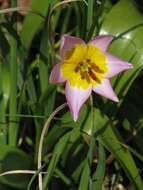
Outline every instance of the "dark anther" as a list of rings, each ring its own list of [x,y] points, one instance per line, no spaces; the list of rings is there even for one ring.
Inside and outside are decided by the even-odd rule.
[[[78,65],[83,66],[83,63],[81,62],[78,63],[80,64]]]
[[[104,73],[105,72],[96,65],[95,64],[91,64],[91,68],[96,72],[100,73]]]
[[[77,73],[79,71],[80,67],[78,66],[77,65],[74,71]]]
[[[99,83],[100,83],[100,81],[96,76],[94,72],[91,71],[93,70],[89,70],[89,74],[91,78]]]

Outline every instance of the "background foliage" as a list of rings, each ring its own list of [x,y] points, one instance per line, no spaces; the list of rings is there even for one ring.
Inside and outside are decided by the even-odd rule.
[[[143,174],[142,170],[143,166],[143,103],[142,99],[143,93],[143,80],[142,76],[143,54],[143,4],[141,0],[102,0],[98,1],[90,0],[85,1],[81,0],[67,0],[63,1],[57,0],[32,0],[29,7],[23,7],[22,1],[11,0],[9,8],[5,10],[1,9],[0,13],[0,174],[0,189],[3,190],[33,190],[38,189],[65,190],[99,190],[128,189],[143,190]],[[59,49],[61,36],[66,33],[67,34],[78,36],[87,41],[99,34],[110,34],[114,35],[114,39],[108,50],[112,54],[130,62],[134,65],[133,69],[118,76],[113,78],[112,82],[115,90],[118,95],[120,100],[118,104],[105,99],[94,94],[82,109],[78,120],[75,124],[72,119],[67,107],[63,106],[56,110],[55,109],[66,101],[64,95],[64,90],[63,86],[57,86],[49,84],[48,79],[52,67],[59,59],[58,51]],[[42,130],[48,128],[43,137],[43,146],[39,146]],[[21,9],[26,9],[26,13],[21,12]]]

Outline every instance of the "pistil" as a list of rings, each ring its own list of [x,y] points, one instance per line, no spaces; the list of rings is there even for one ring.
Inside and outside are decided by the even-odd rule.
[[[78,66],[80,65],[76,66],[75,70],[76,74],[80,69],[80,66]]]

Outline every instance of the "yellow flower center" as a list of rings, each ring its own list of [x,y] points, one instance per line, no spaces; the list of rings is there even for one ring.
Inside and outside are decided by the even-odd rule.
[[[94,86],[97,84],[101,83],[102,79],[104,78],[104,74],[108,71],[108,68],[106,62],[106,57],[104,53],[103,53],[101,49],[92,44],[85,45],[83,44],[78,44],[73,48],[65,52],[64,59],[61,67],[61,71],[64,78],[66,78],[69,82],[71,86],[80,88],[85,89],[89,88],[90,86]]]

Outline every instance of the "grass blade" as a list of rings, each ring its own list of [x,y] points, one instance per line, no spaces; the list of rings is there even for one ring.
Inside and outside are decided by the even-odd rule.
[[[92,185],[92,190],[98,189],[102,189],[103,179],[104,181],[105,169],[105,160],[106,162],[105,157],[105,151],[103,146],[99,141],[99,145],[98,149],[99,147],[98,154],[98,163],[95,173],[93,174]]]
[[[88,37],[88,34],[92,25],[93,19],[93,6],[94,8],[93,4],[94,6],[94,1],[92,0],[88,0],[87,14],[87,20],[86,33]]]
[[[17,42],[15,38],[11,34],[10,39],[10,73],[10,83],[11,81],[10,88],[11,86],[10,93],[10,109],[9,107],[10,114],[9,121],[10,119],[9,128],[9,134],[8,132],[9,138],[9,144],[13,146],[16,146],[17,137],[18,129],[17,121],[15,117],[12,116],[17,113]],[[15,14],[14,13],[12,23],[15,30],[17,29],[17,15]],[[18,6],[17,5],[17,0],[12,0],[12,7]]]
[[[2,63],[0,63],[0,144],[6,144],[6,122],[5,113],[4,98],[3,87],[2,83],[3,85],[2,74]]]

